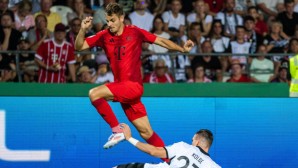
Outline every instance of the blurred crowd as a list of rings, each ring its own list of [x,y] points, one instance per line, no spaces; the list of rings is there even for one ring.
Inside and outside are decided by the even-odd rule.
[[[125,20],[126,25],[132,24],[151,32],[161,37],[169,39],[182,46],[189,38],[196,44],[188,55],[171,53],[166,49],[156,45],[144,43],[143,48],[144,53],[141,58],[143,65],[142,70],[144,83],[172,83],[179,82],[183,83],[210,82],[283,82],[288,83],[290,79],[289,68],[289,58],[298,54],[298,0],[182,0],[67,0],[63,1],[53,0],[0,0],[0,15],[1,19],[0,34],[0,51],[35,51],[33,52],[24,52],[18,55],[7,53],[0,53],[0,82],[20,82],[63,83],[77,82],[84,83],[100,83],[113,82],[113,75],[110,70],[108,59],[101,48],[91,48],[88,53],[75,53],[73,48],[76,37],[80,29],[82,19],[88,16],[93,16],[93,27],[85,36],[89,36],[107,28],[104,9],[107,4],[115,2],[122,4],[126,13]],[[58,63],[50,65],[46,62],[51,59]],[[18,66],[21,71],[16,72]]]

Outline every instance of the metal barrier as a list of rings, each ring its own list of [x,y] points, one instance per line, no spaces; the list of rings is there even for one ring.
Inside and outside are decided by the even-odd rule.
[[[186,53],[174,52],[171,52],[167,53],[154,53],[154,55],[168,55],[172,58],[171,59],[172,66],[174,62],[174,57],[178,55],[193,56],[207,56],[205,55],[212,56],[232,56],[230,55],[237,56],[244,56],[248,57],[253,56],[259,56],[261,55],[269,57],[278,56],[283,56],[296,55],[293,53],[266,53],[268,54],[260,53],[248,54],[234,53]],[[22,78],[21,75],[22,71],[20,69],[19,61],[21,52],[23,54],[35,54],[36,51],[23,51],[18,50],[14,51],[0,51],[0,54],[5,54],[16,57],[16,70],[19,82],[22,82]],[[104,53],[101,51],[96,51],[98,52],[92,51],[82,51],[78,52],[75,52],[75,54],[80,55],[88,55],[86,54],[98,55]],[[147,55],[153,55],[153,53],[151,52],[142,52],[142,56]],[[173,66],[172,67],[171,71],[174,72],[175,72],[175,67]]]

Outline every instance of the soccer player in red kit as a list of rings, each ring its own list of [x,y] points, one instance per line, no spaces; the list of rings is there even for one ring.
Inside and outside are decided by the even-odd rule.
[[[162,139],[153,131],[150,125],[145,108],[141,101],[141,97],[143,93],[143,88],[141,72],[141,62],[142,42],[154,43],[172,50],[183,52],[189,52],[193,45],[193,41],[187,41],[183,48],[172,42],[166,39],[158,37],[150,33],[135,26],[125,26],[123,22],[124,20],[124,12],[122,7],[116,3],[110,3],[106,8],[106,17],[108,28],[109,29],[98,32],[96,35],[85,38],[86,31],[92,27],[92,17],[87,17],[82,21],[80,31],[76,38],[75,45],[76,50],[84,50],[96,46],[103,48],[110,62],[111,68],[115,78],[115,82],[102,85],[91,89],[89,93],[90,100],[98,112],[109,125],[111,128],[113,133],[104,146],[104,148],[109,148],[115,145],[121,141],[125,140],[124,134],[116,117],[107,101],[112,100],[116,102],[120,102],[125,113],[130,122],[136,127],[142,138],[146,140],[150,144],[157,146],[164,146]]]

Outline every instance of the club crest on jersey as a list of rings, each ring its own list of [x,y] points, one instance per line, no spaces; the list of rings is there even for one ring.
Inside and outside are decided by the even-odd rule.
[[[110,43],[114,43],[114,39],[112,37],[109,41]]]
[[[52,62],[56,62],[58,59],[58,54],[53,53],[51,56],[51,59],[54,61]]]
[[[126,39],[126,41],[128,41],[132,40],[132,37],[131,36],[127,36]]]

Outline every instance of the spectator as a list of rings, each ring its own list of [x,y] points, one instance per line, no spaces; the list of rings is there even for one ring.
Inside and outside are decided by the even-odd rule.
[[[46,16],[48,25],[47,26],[47,27],[52,33],[54,30],[55,25],[61,22],[62,22],[61,16],[57,13],[55,12],[51,12],[50,9],[52,6],[52,0],[41,0],[40,5],[41,3],[41,11],[36,13],[35,12],[35,17],[39,15],[40,14],[42,14]]]
[[[236,0],[235,3],[236,1],[235,6],[235,13],[240,14],[238,15],[243,16],[247,15],[247,9],[252,6],[255,6],[255,0]]]
[[[4,13],[1,18],[0,35],[0,39],[1,51],[13,51],[17,50],[17,48],[18,42],[21,37],[22,36],[20,32],[13,28],[13,20],[10,14],[8,13]],[[14,69],[15,63],[15,56],[10,54],[2,54],[2,62],[6,62],[8,66],[10,64],[11,69]]]
[[[134,0],[118,0],[118,3],[122,5],[123,7],[124,12],[127,13],[131,13],[133,10],[134,4]]]
[[[93,16],[93,25],[96,32],[98,32],[102,29],[105,24],[107,24],[105,16],[105,7],[110,3],[114,3],[117,1],[115,0],[104,0],[104,4],[99,8],[96,10]]]
[[[294,8],[294,12],[297,12],[298,14],[298,0],[294,0],[295,7]]]
[[[28,82],[37,82],[37,75],[38,67],[35,62],[34,59],[34,54],[28,53],[20,53],[19,58],[19,62],[20,68],[23,74],[23,81]],[[29,45],[30,45],[28,40],[24,38],[21,38],[18,45],[18,50],[21,51],[30,51]]]
[[[224,35],[229,37],[232,39],[233,39],[236,33],[236,28],[234,28],[238,25],[243,25],[243,20],[241,16],[235,13],[234,9],[235,7],[235,0],[225,0],[224,5],[225,5],[225,9],[217,14],[216,19],[220,19],[222,23],[224,26]]]
[[[17,10],[14,15],[15,19],[15,27],[18,31],[22,32],[22,35],[26,38],[27,38],[29,29],[34,27],[35,26],[34,17],[31,13],[32,9],[32,5],[30,1],[26,0],[24,0],[19,3],[17,7]]]
[[[285,0],[285,4],[284,5],[286,10],[283,12],[278,14],[277,16],[277,20],[278,20],[282,23],[283,27],[283,31],[288,37],[294,36],[295,30],[298,26],[298,13],[294,12],[294,1],[292,0]]]
[[[185,82],[190,78],[192,78],[192,72],[190,66],[190,61],[189,56],[178,54],[180,55],[173,55],[174,58],[173,63],[173,69],[175,69],[171,72],[173,72],[175,77],[175,81],[180,83],[181,82]]]
[[[259,15],[258,8],[256,6],[252,6],[248,8],[248,15],[253,17],[255,20],[255,29],[256,33],[260,35],[265,36],[268,34],[268,27],[266,23],[261,18],[260,13]]]
[[[172,40],[180,44],[181,38],[184,34],[185,30],[185,15],[179,12],[182,8],[182,4],[181,0],[172,0],[171,2],[170,9],[169,11],[165,11],[162,15],[163,19],[165,23],[165,31],[169,33],[173,39]]]
[[[148,44],[148,49],[151,53],[152,51],[152,55],[146,56],[143,58],[143,65],[145,69],[145,72],[148,72],[153,70],[153,62],[158,59],[161,58],[165,60],[167,67],[171,68],[172,66],[172,64],[170,56],[165,54],[166,55],[156,55],[153,53],[167,53],[168,51],[169,50],[165,48],[155,44],[150,44],[146,43]],[[153,28],[151,32],[160,37],[167,38],[165,39],[170,39],[170,35],[166,32],[164,30],[164,22],[161,16],[162,15],[157,15],[154,19],[153,24]]]
[[[174,78],[167,72],[167,67],[164,60],[163,59],[159,59],[154,62],[154,71],[151,73],[144,76],[143,82],[146,83],[172,83],[174,82]]]
[[[264,44],[266,45],[266,49],[268,53],[284,53],[285,48],[288,43],[289,38],[283,31],[282,32],[283,28],[282,24],[278,21],[272,21],[270,26],[269,33],[264,39]],[[281,56],[275,55],[277,56],[270,57],[273,59],[274,63],[274,71],[276,75],[278,73],[278,69],[280,64]]]
[[[224,4],[224,0],[204,0],[204,1],[206,4],[206,11],[208,11],[208,15],[209,14],[213,16],[216,16],[217,13],[221,11],[222,11]]]
[[[229,48],[227,50],[228,53],[237,54],[249,54],[250,52],[251,45],[250,43],[245,41],[245,28],[242,26],[237,26],[236,29],[236,38],[235,40],[230,42]],[[244,56],[239,55],[235,55],[230,57],[229,58],[229,63],[231,64],[233,60],[239,60],[239,61],[243,66],[246,70],[248,62],[247,55],[242,55]]]
[[[54,38],[47,40],[39,47],[35,56],[35,59],[40,68],[39,71],[39,76],[38,83],[65,83],[66,81],[65,72],[66,68],[66,64],[68,64],[68,68],[71,78],[72,82],[76,82],[75,73],[75,67],[74,65],[75,61],[74,54],[74,49],[72,45],[65,40],[66,32],[66,27],[61,22],[55,26]]]
[[[36,16],[35,21],[35,28],[30,30],[28,33],[28,39],[30,43],[30,46],[31,50],[37,50],[38,47],[43,43],[45,39],[48,39],[53,37],[53,34],[47,27],[48,22],[46,16],[42,14],[40,14]]]
[[[290,82],[287,77],[288,75],[288,69],[284,67],[280,67],[278,71],[277,77],[276,77],[270,81],[272,82],[270,83],[290,83]]]
[[[10,82],[14,80],[16,76],[16,67],[14,63],[9,59],[8,58],[8,57],[3,54],[0,54],[0,82]],[[0,50],[2,50],[2,46],[0,44]]]
[[[92,76],[92,72],[89,68],[88,66],[81,66],[78,71],[77,73],[78,79],[79,82],[82,83],[94,83],[95,79],[95,78],[96,77]]]
[[[8,64],[10,65],[6,66],[5,67],[0,69],[0,82],[13,82],[16,76],[16,71],[15,73],[16,69],[15,64]],[[2,64],[0,59],[0,66],[1,68],[1,64]],[[1,59],[1,55],[0,53],[0,57]]]
[[[223,26],[221,22],[222,21],[217,19],[213,21],[211,31],[208,38],[210,39],[211,43],[213,46],[213,51],[216,53],[225,53],[227,50],[229,46],[230,42],[230,38],[224,36],[223,30]],[[222,66],[222,70],[225,71],[228,69],[228,57],[224,56],[220,56],[219,58]]]
[[[266,21],[269,17],[273,17],[277,16],[278,12],[281,12],[283,9],[283,0],[269,0],[271,1],[265,0],[256,0],[257,7],[261,10],[264,16],[264,17]]]
[[[183,35],[181,39],[182,39],[182,44],[183,46],[185,42],[189,39],[193,41],[194,42],[194,46],[190,52],[191,53],[201,53],[201,44],[205,41],[205,37],[202,36],[201,32],[200,23],[196,22],[192,22],[194,23],[191,23],[189,27],[188,36],[184,35]]]
[[[230,79],[227,80],[227,82],[251,82],[251,81],[247,76],[242,73],[243,69],[243,68],[239,60],[235,59],[234,59],[231,64],[231,75]]]
[[[165,11],[167,3],[167,0],[153,0],[151,1],[147,1],[149,2],[149,6],[148,8],[151,13],[155,16],[160,15]]]
[[[212,24],[211,31],[208,38],[209,38],[213,46],[213,48],[214,52],[219,53],[224,53],[227,49],[229,45],[230,39],[227,37],[223,35],[223,26],[220,20],[214,20]]]
[[[213,19],[213,17],[207,13],[206,8],[205,10],[206,6],[203,0],[196,0],[193,5],[194,7],[194,12],[190,13],[187,17],[187,21],[189,25],[190,24],[194,22],[199,22],[200,24],[201,29],[202,33],[202,36],[207,36],[209,34],[211,27]]]
[[[19,4],[21,2],[21,0],[9,0],[8,8],[9,7],[14,13],[17,9],[18,2]]]
[[[66,41],[68,42],[73,46],[74,46],[75,40],[80,30],[81,26],[81,20],[78,18],[74,18],[70,23],[70,29],[67,33],[66,36]],[[86,60],[88,60],[92,58],[92,54],[84,54],[78,53],[80,54],[76,54],[76,63],[79,64],[80,64]],[[86,32],[86,37],[89,36],[93,35],[91,34],[93,33],[89,32],[87,34]],[[96,49],[95,47],[94,51]]]
[[[258,53],[263,54],[261,55],[260,55],[255,58],[254,57],[250,66],[250,76],[252,81],[257,82],[271,82],[269,81],[273,78],[274,66],[272,60],[266,59],[265,57],[267,53],[265,45],[260,45],[258,48]]]
[[[219,57],[209,55],[207,54],[213,53],[213,50],[212,45],[210,41],[204,41],[202,45],[202,52],[205,53],[204,56],[198,56],[194,58],[191,62],[192,71],[193,70],[198,66],[196,65],[200,65],[204,66],[205,73],[206,77],[212,80],[212,81],[216,81],[221,82],[222,80],[222,70],[221,72],[222,67],[218,58]]]
[[[204,66],[199,64],[195,66],[193,70],[193,74],[194,74],[192,79],[190,79],[186,82],[191,83],[208,83],[212,82],[211,79],[210,80],[207,76],[206,78]]]
[[[67,13],[67,16],[68,24],[70,23],[72,19],[77,18],[81,19],[82,20],[88,16],[90,16],[89,14],[85,13],[85,9],[86,5],[85,5],[83,0],[73,0],[73,7],[74,11],[71,13]]]
[[[130,18],[126,15],[125,14],[124,20],[124,24],[127,25],[132,25],[132,22]]]
[[[114,78],[113,74],[110,70],[109,63],[107,58],[106,55],[102,54],[103,55],[100,55],[96,57],[96,61],[98,65],[98,67],[96,77],[95,83],[100,84],[101,84],[107,83],[114,82]]]
[[[174,66],[176,71],[175,74],[175,78],[177,82],[183,82],[187,81],[187,78],[192,78],[193,76],[192,71],[190,67],[190,60],[194,58],[193,57],[192,55],[188,56],[182,55],[177,55],[174,60]],[[205,39],[201,34],[200,28],[200,24],[197,22],[193,22],[189,27],[188,36],[184,35],[181,39],[182,39],[182,45],[189,39],[193,41],[194,42],[194,46],[193,47],[190,51],[189,53],[191,53],[195,55],[198,53],[201,53],[202,49],[201,50],[201,45],[205,40]]]
[[[36,13],[36,12],[40,11],[40,0],[30,0],[32,4],[32,14]]]
[[[70,29],[67,33],[66,35],[66,39],[73,47],[74,45],[74,44],[76,37],[79,32],[81,25],[81,19],[77,18],[75,18],[71,20],[70,23]]]
[[[10,15],[11,15],[12,20],[13,18],[13,23],[15,21],[14,18],[14,12],[8,8],[9,0],[0,0],[0,19],[2,15],[2,14],[7,13]]]
[[[148,4],[146,0],[135,0],[134,7],[134,11],[128,15],[131,20],[133,25],[137,25],[136,26],[145,30],[150,31],[152,28],[154,16],[147,10]]]
[[[260,35],[256,33],[255,28],[255,21],[253,17],[251,16],[246,16],[244,19],[244,26],[246,30],[246,41],[248,41],[251,45],[250,49],[250,53],[256,53],[257,49],[259,45],[263,44],[263,37]]]
[[[289,58],[290,58],[298,54],[298,38],[292,38],[289,43],[289,50],[286,52],[290,54],[288,56],[284,56],[280,61],[280,66],[276,67],[279,69],[281,67],[286,68],[287,70],[287,78],[290,82],[291,78],[290,71],[290,67]]]

